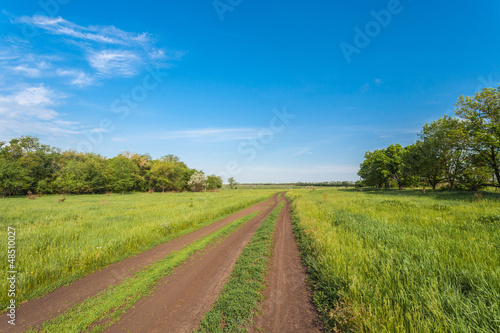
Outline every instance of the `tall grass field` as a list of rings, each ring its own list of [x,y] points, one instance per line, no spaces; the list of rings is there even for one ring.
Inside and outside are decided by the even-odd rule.
[[[18,272],[16,284],[17,290],[16,300],[20,302],[46,293],[60,286],[117,261],[141,252],[184,233],[216,221],[227,215],[270,197],[275,191],[267,190],[243,191],[231,190],[231,191],[196,193],[145,193],[101,195],[81,195],[69,196],[62,202],[58,196],[44,196],[31,200],[24,198],[0,199],[0,236],[7,245],[8,226],[16,229],[16,268]],[[7,308],[9,282],[6,278],[0,281],[1,295],[1,308]],[[0,260],[6,268],[8,263],[7,251],[0,251]]]
[[[312,190],[304,191],[293,190],[288,193],[293,202],[292,212],[295,231],[314,286],[314,300],[328,331],[353,332],[500,332],[500,196],[495,193],[463,193],[408,191]]]

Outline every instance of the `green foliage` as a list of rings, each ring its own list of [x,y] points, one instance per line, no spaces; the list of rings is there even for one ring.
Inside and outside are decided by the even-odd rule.
[[[399,187],[421,184],[430,184],[434,190],[438,184],[445,180],[449,189],[465,189],[473,191],[483,187],[492,186],[500,187],[500,88],[485,88],[472,97],[461,96],[456,105],[455,113],[458,118],[445,116],[424,126],[417,142],[404,148],[398,144],[390,146],[384,149],[366,153],[364,161],[361,165],[358,174],[362,179],[365,185],[389,188],[391,181],[395,181]]]
[[[214,175],[211,175],[207,176],[207,189],[210,190],[216,190],[222,188],[223,184],[222,178],[219,176]]]
[[[500,187],[500,86],[496,89],[492,88],[485,88],[472,97],[467,97],[461,96],[456,105],[455,113],[463,122],[463,126],[462,139],[467,147],[469,149],[480,156],[480,165],[487,165],[495,175],[498,184]]]
[[[127,152],[110,159],[91,153],[80,153],[73,151],[64,151],[41,144],[36,137],[25,136],[0,143],[0,195],[21,195],[29,192],[42,194],[65,193],[81,194],[88,193],[103,193],[107,191],[123,192],[136,191],[146,191],[152,189],[162,191],[180,191],[189,190],[188,182],[196,170],[189,168],[174,155],[167,155],[158,160],[154,160],[147,154],[142,155]]]
[[[237,183],[234,178],[235,177],[229,177],[228,180],[229,185],[231,189],[234,189],[237,184]]]

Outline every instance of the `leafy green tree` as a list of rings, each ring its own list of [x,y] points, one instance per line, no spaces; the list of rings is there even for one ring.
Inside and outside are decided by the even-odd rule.
[[[22,167],[18,161],[0,158],[0,191],[3,197],[6,195],[10,196],[13,195],[20,195],[29,188],[30,184],[30,178],[28,175],[28,171]]]
[[[426,141],[418,141],[415,143],[406,147],[405,146],[404,164],[406,169],[424,185],[429,184],[434,190],[443,179],[443,169],[442,162],[438,155],[438,148],[435,141],[428,140]]]
[[[465,162],[466,166],[463,171],[458,178],[461,189],[472,191],[476,191],[483,187],[488,183],[491,178],[491,169],[486,166],[481,160],[482,156],[478,155],[468,154]]]
[[[234,178],[235,177],[229,177],[228,180],[229,186],[231,189],[235,189],[234,188],[237,184],[237,183]]]
[[[214,190],[222,188],[223,182],[221,177],[212,174],[212,175],[207,176],[207,188],[210,190]]]
[[[163,192],[167,189],[172,189],[172,176],[174,169],[174,164],[165,160],[159,160],[152,162],[150,171],[149,180],[150,185],[152,188],[159,189]]]
[[[134,189],[139,181],[140,181],[139,170],[138,166],[131,160],[127,156],[119,155],[109,160],[108,159],[107,171],[107,175],[108,185],[111,190],[124,194],[125,191],[130,191]]]
[[[8,144],[3,141],[0,151],[0,155],[9,160],[18,162],[20,167],[26,171],[27,176],[22,178],[28,182],[28,187],[24,190],[29,190],[33,192],[37,191],[37,183],[43,180],[47,182],[52,181],[57,170],[58,162],[60,158],[60,150],[40,143],[38,138],[30,136],[22,136],[18,138],[11,139]]]
[[[488,166],[494,174],[496,179],[496,184],[492,186],[500,187],[500,85],[497,89],[491,88],[484,88],[474,96],[470,97],[461,96],[456,104],[455,114],[462,120],[463,127],[462,138],[466,148],[479,155],[482,158],[476,159],[476,167]]]
[[[383,187],[388,188],[390,179],[390,173],[387,168],[388,160],[386,155],[383,150],[376,150],[372,152],[369,151],[365,153],[365,158],[360,167],[358,174],[363,180],[364,184],[368,186],[375,186],[379,188]]]
[[[136,164],[139,170],[139,179],[137,185],[137,189],[141,191],[145,191],[149,189],[149,176],[151,175],[150,171],[152,166],[152,157],[148,154],[140,154],[125,152],[123,155],[127,157]]]
[[[424,126],[419,136],[422,141],[436,149],[435,153],[439,162],[442,166],[445,178],[447,180],[451,190],[454,189],[459,177],[464,171],[466,167],[467,152],[464,149],[462,138],[462,122],[459,120],[445,115],[445,116]]]

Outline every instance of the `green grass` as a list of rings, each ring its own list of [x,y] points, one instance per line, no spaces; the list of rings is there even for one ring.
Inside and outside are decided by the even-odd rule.
[[[59,196],[42,196],[33,201],[26,198],[14,198],[0,199],[0,237],[7,241],[7,226],[14,227],[17,235],[16,267],[18,273],[16,302],[19,302],[45,294],[60,286],[70,282],[110,264],[144,251],[166,241],[214,222],[229,214],[268,198],[275,192],[271,190],[245,191],[238,191],[212,193],[139,193],[124,195],[80,195],[68,196],[64,202],[58,202]],[[8,281],[4,279],[0,282],[0,307],[5,310],[8,300],[7,295]],[[0,251],[0,262],[7,263],[7,251]]]
[[[429,192],[425,195],[420,191],[317,190],[313,191],[291,191],[293,223],[305,261],[309,267],[310,277],[315,287],[314,300],[328,331],[393,332],[498,332],[500,325],[500,200],[497,193],[484,193],[479,198],[472,193]]]
[[[247,325],[262,298],[262,292],[265,287],[265,277],[270,256],[272,255],[273,235],[276,221],[283,206],[285,206],[283,201],[270,215],[262,224],[256,232],[238,259],[227,283],[223,288],[216,302],[200,323],[200,328],[197,332],[247,332]]]
[[[159,280],[170,273],[176,267],[188,259],[191,255],[204,249],[210,244],[221,241],[227,236],[258,214],[253,213],[217,230],[209,235],[151,264],[116,286],[111,287],[95,296],[90,297],[80,304],[74,306],[63,314],[45,323],[42,330],[32,330],[32,332],[100,332],[115,322],[140,299],[154,292]]]

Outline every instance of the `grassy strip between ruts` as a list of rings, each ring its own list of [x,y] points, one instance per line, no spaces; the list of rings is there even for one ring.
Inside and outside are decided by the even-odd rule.
[[[95,296],[90,297],[80,304],[74,306],[61,315],[43,324],[41,328],[36,328],[28,332],[99,332],[119,320],[120,316],[142,298],[154,292],[155,287],[159,280],[170,273],[176,267],[188,259],[193,253],[205,249],[209,244],[220,241],[258,214],[252,213],[226,226],[166,257],[155,262],[138,272],[134,276],[124,280],[121,284],[111,287]]]
[[[283,201],[270,215],[259,228],[238,259],[231,274],[230,279],[223,289],[212,309],[208,312],[200,323],[200,328],[197,332],[247,332],[246,326],[250,323],[250,319],[254,311],[258,309],[258,305],[262,298],[262,292],[265,287],[265,280],[269,259],[272,255],[273,237],[276,221],[284,205]]]

